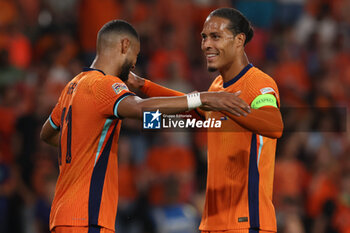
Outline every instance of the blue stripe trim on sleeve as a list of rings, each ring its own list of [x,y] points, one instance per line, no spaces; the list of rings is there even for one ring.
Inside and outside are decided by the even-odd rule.
[[[53,121],[52,122],[51,114],[49,117],[50,126],[51,124],[52,128],[56,129],[54,130],[59,130],[59,127],[55,125]]]
[[[126,92],[128,93],[125,93],[118,98],[115,102],[113,110],[114,115],[118,118],[123,118],[119,116],[118,117],[117,111],[119,103],[126,97],[129,96],[135,96],[135,94],[131,92]]]

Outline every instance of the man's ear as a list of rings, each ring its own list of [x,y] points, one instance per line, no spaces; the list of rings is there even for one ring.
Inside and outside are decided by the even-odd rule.
[[[130,47],[130,40],[127,38],[125,38],[121,40],[121,52],[122,54],[126,54],[128,50]]]
[[[246,39],[246,35],[244,33],[240,33],[235,36],[236,44],[238,47],[242,47],[240,46],[244,47],[244,44]]]

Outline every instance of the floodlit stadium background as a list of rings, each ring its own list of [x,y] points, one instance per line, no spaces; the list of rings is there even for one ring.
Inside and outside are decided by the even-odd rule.
[[[245,1],[205,0],[0,0],[0,233],[41,233],[48,232],[49,209],[58,172],[56,159],[57,151],[39,140],[41,126],[48,116],[65,84],[91,62],[94,56],[96,33],[103,24],[112,19],[119,18],[127,20],[134,25],[141,36],[141,51],[135,72],[145,77],[174,89],[186,92],[207,89],[215,75],[207,72],[205,62],[200,49],[200,32],[206,16],[215,8],[231,5],[242,11],[253,23],[256,33],[246,49],[250,62],[273,77],[279,86],[282,106],[289,110],[283,119],[288,130],[277,144],[274,196],[279,232],[297,233],[310,232],[350,232],[350,143],[349,118],[345,113],[333,114],[339,109],[349,108],[350,104],[350,0],[249,0]],[[141,123],[125,119],[119,143],[120,200],[117,227],[117,233],[150,233],[197,232],[205,193],[206,161],[206,142],[202,132],[190,132],[140,133]],[[336,109],[325,114],[321,111],[293,111],[293,107],[308,107],[316,109],[332,107]]]

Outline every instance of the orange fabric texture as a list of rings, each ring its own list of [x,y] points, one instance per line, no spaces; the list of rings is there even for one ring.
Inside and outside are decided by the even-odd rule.
[[[60,129],[60,151],[59,155],[60,173],[56,187],[55,196],[52,204],[50,218],[50,230],[57,226],[80,226],[97,225],[114,230],[118,199],[118,189],[117,142],[122,121],[116,117],[114,107],[124,96],[133,95],[119,78],[103,74],[96,70],[90,70],[79,74],[67,84],[62,93],[57,104],[51,114],[52,123]]]
[[[184,93],[173,90],[170,89],[162,86],[150,81],[150,80],[145,79],[145,82],[141,89],[141,91],[145,94],[150,97],[158,97],[177,96],[181,96],[185,95]]]
[[[238,117],[230,113],[223,111],[223,113],[245,128],[255,133],[263,135],[267,137],[276,138],[281,137],[283,128],[283,124],[282,120],[281,115],[278,109],[274,107],[267,106],[259,109],[251,109],[251,113],[245,117],[244,116]]]

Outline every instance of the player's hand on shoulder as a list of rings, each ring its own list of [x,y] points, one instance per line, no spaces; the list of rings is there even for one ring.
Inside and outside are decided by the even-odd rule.
[[[137,89],[142,88],[145,82],[145,80],[139,76],[134,73],[130,71],[128,78],[129,79],[125,82],[129,88],[130,89]]]
[[[225,92],[221,91],[223,92],[202,92],[201,95],[202,106],[201,109],[208,111],[227,111],[237,116],[245,116],[251,112],[250,107],[245,101],[240,98],[239,99],[240,92],[232,93]]]

